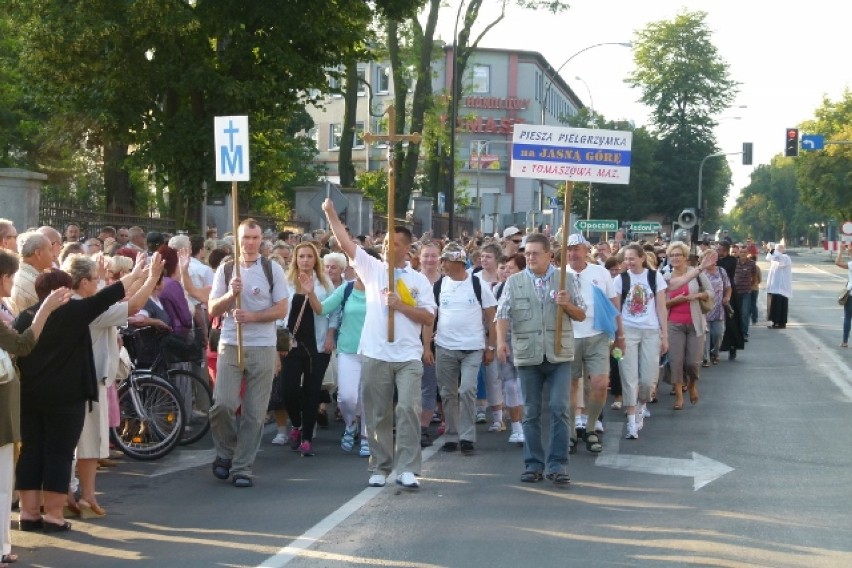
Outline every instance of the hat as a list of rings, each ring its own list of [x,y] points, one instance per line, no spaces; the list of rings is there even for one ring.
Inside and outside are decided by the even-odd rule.
[[[159,232],[152,232],[147,232],[146,239],[146,243],[151,244],[163,244],[165,241],[164,236]]]
[[[462,246],[454,242],[449,242],[443,249],[440,257],[441,259],[456,262],[467,262],[467,256]]]
[[[503,239],[507,239],[520,232],[520,231],[517,227],[513,226],[508,226],[503,232]]]
[[[567,243],[568,247],[574,246],[581,245],[589,246],[589,242],[579,233],[569,235]]]

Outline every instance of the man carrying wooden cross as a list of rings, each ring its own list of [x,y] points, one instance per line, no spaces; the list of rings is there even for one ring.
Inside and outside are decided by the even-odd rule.
[[[393,239],[393,255],[382,262],[370,256],[349,238],[331,200],[326,198],[323,207],[331,229],[365,286],[367,311],[358,352],[362,357],[362,400],[371,453],[368,468],[372,473],[368,484],[373,487],[383,487],[389,474],[396,468],[398,484],[413,489],[420,487],[416,475],[421,471],[420,429],[422,361],[423,349],[421,327],[433,324],[436,307],[430,282],[426,277],[411,268],[406,259],[412,240],[411,232],[406,227],[396,227],[389,231],[388,239]],[[390,309],[393,317],[394,335],[393,342],[388,339],[388,314]],[[394,427],[393,402],[394,386],[399,393],[395,411],[396,425],[396,443],[394,447]],[[394,282],[389,286],[389,264],[394,268]]]

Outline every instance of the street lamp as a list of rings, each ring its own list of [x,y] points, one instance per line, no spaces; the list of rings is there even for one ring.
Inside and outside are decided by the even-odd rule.
[[[575,79],[583,83],[586,88],[588,94],[590,106],[590,117],[587,125],[595,129],[597,126],[594,120],[595,115],[593,99],[591,91],[586,81],[579,76],[575,76]],[[592,194],[593,186],[592,182],[588,182],[587,218],[589,222],[591,218],[591,212]],[[587,222],[586,231],[586,237],[589,237],[590,231],[589,225]]]
[[[702,215],[701,213],[702,209],[702,194],[703,172],[703,168],[705,163],[709,158],[720,157],[728,155],[737,155],[743,152],[718,152],[704,157],[700,163],[698,181],[698,198],[697,211],[698,213],[696,223],[697,233],[700,237],[702,231],[700,231]]]
[[[540,124],[544,124],[545,118],[545,110],[551,87],[555,77],[559,75],[560,71],[571,61],[576,57],[587,51],[598,47],[610,45],[616,45],[624,47],[631,48],[633,44],[630,42],[601,42],[586,47],[576,52],[567,58],[555,71],[552,77],[549,77],[549,81],[544,90],[544,96],[541,102],[540,117]]]
[[[451,68],[451,84],[450,149],[450,154],[449,185],[448,189],[447,202],[449,206],[448,217],[448,238],[452,240],[454,236],[455,212],[455,193],[454,189],[455,179],[455,152],[457,101],[457,59],[458,27],[460,16],[465,3],[464,0],[461,1],[459,6],[454,26]]]

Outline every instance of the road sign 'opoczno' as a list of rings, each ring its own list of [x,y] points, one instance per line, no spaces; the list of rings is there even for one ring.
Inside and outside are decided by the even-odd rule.
[[[578,220],[575,224],[575,228],[579,231],[584,231],[586,230],[600,232],[613,232],[618,230],[619,226],[617,220]]]
[[[567,128],[543,125],[515,124],[513,131],[512,156],[510,173],[512,177],[523,178],[577,181],[612,184],[629,184],[632,137],[632,132],[591,129]]]
[[[249,133],[247,116],[226,116],[224,117],[214,117],[214,146],[216,165],[216,182],[250,181],[249,152]]]

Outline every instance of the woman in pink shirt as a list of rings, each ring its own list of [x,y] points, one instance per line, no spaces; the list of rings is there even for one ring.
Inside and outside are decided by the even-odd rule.
[[[704,336],[706,332],[706,324],[700,308],[699,299],[706,299],[712,288],[705,275],[692,269],[687,262],[689,248],[684,242],[676,241],[670,244],[666,252],[672,272],[665,277],[670,283],[666,291],[668,317],[669,357],[672,381],[676,398],[674,410],[683,410],[683,392],[684,374],[687,378],[690,402],[695,405],[698,401],[697,383],[699,376],[699,367],[703,353]],[[689,274],[696,274],[695,278],[684,280]]]

